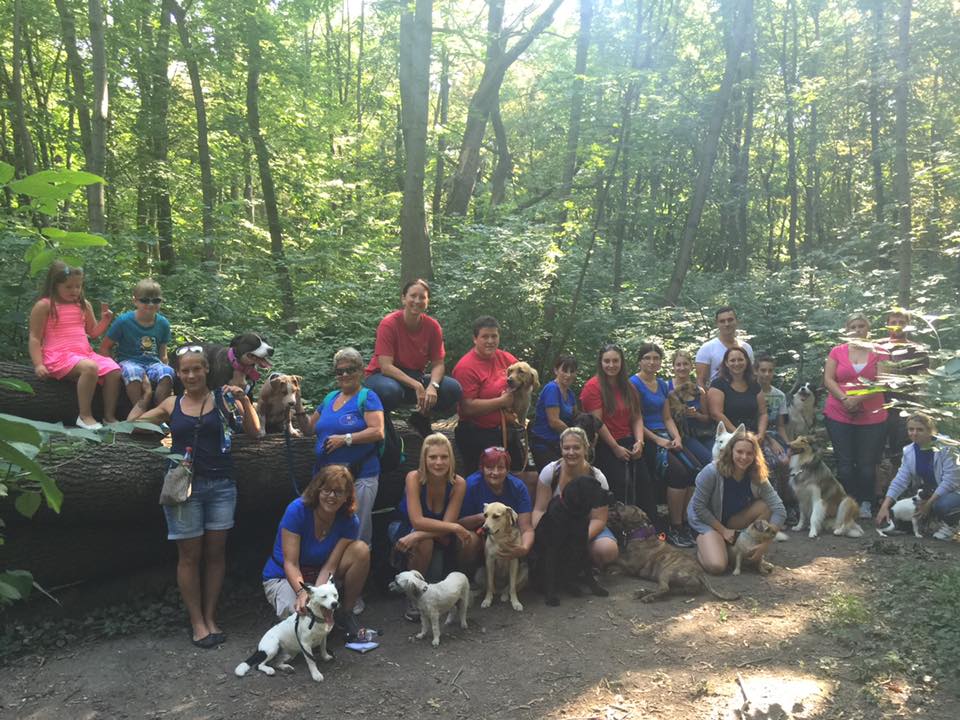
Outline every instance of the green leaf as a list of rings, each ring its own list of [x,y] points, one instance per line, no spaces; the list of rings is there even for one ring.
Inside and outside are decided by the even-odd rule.
[[[0,599],[10,601],[19,600],[23,597],[17,588],[7,582],[4,575],[0,575]]]
[[[0,161],[0,184],[6,184],[14,177],[15,171],[14,167],[7,163]]]
[[[61,229],[52,227],[46,227],[41,230],[42,234],[47,237],[56,240],[60,248],[77,248],[106,246],[108,243],[106,239],[98,235],[83,232],[65,231]]]
[[[31,475],[40,485],[47,503],[50,508],[59,513],[62,504],[63,494],[54,482],[35,461],[27,457],[5,440],[0,440],[0,457],[20,467]]]
[[[943,369],[945,373],[952,376],[960,374],[960,357],[955,357],[948,361],[945,365]]]
[[[0,378],[0,388],[2,388],[31,395],[36,393],[31,385],[24,381],[12,378]]]
[[[22,442],[37,446],[41,445],[42,439],[37,429],[25,422],[0,418],[0,437],[9,442]]]
[[[56,252],[52,249],[47,248],[38,253],[33,259],[30,264],[30,274],[35,276],[47,269],[50,264],[56,257]]]
[[[102,442],[104,438],[95,431],[72,427],[66,427],[61,423],[49,423],[0,413],[0,420],[5,420],[22,423],[31,426],[40,432],[53,433],[90,440],[96,442]]]
[[[25,517],[32,518],[40,507],[42,498],[40,493],[36,492],[25,492],[17,496],[14,504],[17,511]]]

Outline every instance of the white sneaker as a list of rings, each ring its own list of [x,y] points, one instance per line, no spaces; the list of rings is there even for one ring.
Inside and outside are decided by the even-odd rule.
[[[76,427],[81,429],[92,430],[97,430],[102,429],[103,425],[99,422],[95,422],[91,424],[84,423],[79,415],[75,422]]]
[[[867,520],[873,517],[872,508],[872,504],[868,501],[864,501],[860,504],[859,515],[859,519]]]
[[[364,601],[362,597],[358,597],[352,609],[352,613],[355,615],[361,615],[365,609],[365,605]]]
[[[949,540],[953,538],[956,532],[956,529],[947,523],[943,523],[937,531],[931,536],[934,538],[940,540]]]

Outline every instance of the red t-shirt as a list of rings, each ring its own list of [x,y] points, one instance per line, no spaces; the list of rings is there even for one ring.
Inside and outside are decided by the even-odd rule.
[[[585,384],[580,395],[581,406],[585,412],[592,412],[600,408],[602,415],[602,420],[616,441],[634,434],[630,408],[619,391],[615,390],[614,398],[615,402],[615,410],[611,415],[604,411],[600,386],[598,376],[593,376]]]
[[[401,369],[419,372],[423,372],[427,364],[444,359],[445,351],[441,326],[434,318],[421,314],[418,330],[411,332],[404,322],[402,309],[389,314],[382,319],[377,328],[374,353],[365,372],[368,376],[380,371],[378,355],[392,356],[394,365]]]
[[[463,399],[489,399],[498,398],[507,387],[506,369],[518,360],[508,352],[498,349],[491,359],[482,359],[473,348],[460,359],[450,375],[461,384]],[[495,428],[500,426],[500,410],[485,414],[463,417],[461,402],[460,410],[461,418],[481,428]]]

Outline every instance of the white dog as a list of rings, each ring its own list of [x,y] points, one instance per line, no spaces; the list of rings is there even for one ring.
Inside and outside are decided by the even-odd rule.
[[[418,571],[405,571],[398,574],[389,586],[391,591],[405,593],[419,608],[421,620],[421,628],[419,633],[415,635],[415,639],[422,639],[427,635],[428,623],[432,633],[432,646],[437,647],[440,642],[440,615],[448,611],[445,625],[452,623],[456,616],[455,608],[459,603],[459,620],[461,628],[467,629],[467,612],[470,600],[470,590],[468,578],[461,572],[452,572],[441,582],[428,584]]]
[[[927,500],[931,494],[927,488],[921,488],[915,495],[901,499],[892,505],[889,512],[890,517],[888,525],[882,528],[877,528],[877,533],[883,537],[887,537],[886,533],[894,531],[896,521],[908,522],[912,524],[914,536],[919,539],[923,537],[920,527],[923,520],[916,515],[917,507]]]
[[[521,533],[517,525],[518,517],[516,511],[502,503],[484,503],[483,509],[484,521],[483,526],[486,532],[485,549],[485,573],[486,585],[485,596],[481,604],[481,608],[491,607],[498,577],[501,583],[507,581],[509,586],[501,593],[501,600],[505,601],[509,597],[513,610],[522,611],[523,607],[516,594],[526,583],[528,571],[525,563],[514,557],[507,559],[501,557],[500,552],[521,545]]]
[[[333,582],[329,581],[321,586],[312,586],[301,583],[308,596],[305,616],[294,614],[286,618],[267,631],[260,641],[257,652],[236,667],[235,674],[242,678],[255,664],[261,672],[271,676],[277,671],[267,664],[277,657],[276,669],[292,671],[293,667],[285,662],[302,652],[313,679],[318,682],[323,681],[323,676],[318,670],[315,658],[311,653],[312,648],[319,646],[319,657],[326,662],[333,660],[333,656],[328,653],[326,647],[327,636],[333,627],[334,621],[333,615],[339,604],[338,592]]]
[[[712,451],[713,461],[717,462],[723,448],[735,434],[747,432],[744,424],[739,425],[733,432],[727,432],[723,423],[719,421],[716,429],[715,440]]]

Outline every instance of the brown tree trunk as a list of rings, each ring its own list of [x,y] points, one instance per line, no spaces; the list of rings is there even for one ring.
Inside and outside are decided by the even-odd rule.
[[[34,146],[26,123],[25,110],[22,89],[22,76],[23,62],[22,51],[25,32],[24,25],[24,13],[22,0],[14,0],[12,68],[11,90],[12,94],[14,135],[14,155],[19,165],[18,169],[22,175],[29,175],[36,172],[36,164]]]
[[[491,209],[496,207],[504,201],[506,194],[506,186],[512,177],[514,164],[513,159],[509,151],[507,136],[501,115],[499,98],[498,96],[491,114],[491,120],[495,135],[497,151],[497,162],[491,180],[491,194],[490,205]]]
[[[429,115],[429,90],[433,0],[417,0],[412,12],[409,8],[401,15],[399,70],[401,101],[401,122],[404,152],[403,195],[401,213],[401,283],[422,276],[432,278],[432,267],[429,236],[427,232],[424,197],[427,127]]]
[[[106,163],[106,136],[109,117],[109,98],[106,55],[105,32],[105,22],[101,0],[88,0],[88,18],[90,30],[90,40],[93,92],[93,101],[91,117],[91,154],[88,164],[89,170],[101,177],[105,177]],[[88,195],[89,206],[88,217],[91,231],[103,233],[106,229],[105,212],[105,190],[102,182],[89,186]]]
[[[169,62],[170,0],[161,0],[160,14],[151,61],[151,131],[152,172],[150,180],[156,212],[156,224],[161,271],[168,272],[173,270],[176,260],[173,239],[172,210],[169,190],[168,171],[169,132],[168,119],[170,85],[167,74]]]
[[[271,243],[271,255],[281,295],[282,312],[286,331],[291,335],[296,335],[298,328],[292,284],[284,252],[282,231],[274,184],[270,164],[269,151],[260,129],[259,104],[259,80],[261,60],[259,11],[252,11],[248,20],[247,38],[248,66],[247,71],[246,94],[247,123],[256,154]]]
[[[868,97],[868,112],[869,116],[871,149],[870,158],[873,182],[875,219],[877,223],[882,223],[884,219],[885,198],[884,191],[882,150],[880,136],[880,130],[882,122],[882,102],[881,95],[884,89],[881,68],[881,62],[884,52],[883,14],[885,0],[873,0],[872,17],[874,33],[869,49],[869,67],[870,81]]]
[[[688,215],[681,240],[678,255],[665,298],[666,305],[675,305],[679,299],[685,277],[691,264],[695,237],[710,187],[710,181],[718,150],[720,136],[737,70],[752,27],[753,0],[730,0],[731,30],[727,47],[724,74],[711,111],[707,133],[700,147],[699,168]]]
[[[783,18],[783,35],[780,59],[781,73],[783,79],[788,156],[787,161],[787,181],[786,190],[789,202],[788,251],[791,268],[797,268],[798,185],[797,180],[797,151],[795,117],[795,94],[797,86],[797,14],[794,0],[787,0]]]
[[[437,150],[436,154],[434,183],[431,206],[432,214],[432,225],[434,234],[440,233],[442,226],[442,199],[447,145],[446,128],[449,117],[449,94],[450,88],[449,69],[450,65],[448,49],[444,46],[441,52],[441,69],[439,81],[438,106],[434,125],[437,130]],[[439,122],[439,128],[436,127]]]
[[[817,162],[818,142],[818,100],[812,99],[808,107],[809,126],[807,146],[804,231],[804,243],[808,252],[814,245],[819,221],[818,210],[820,199],[820,170]],[[812,52],[808,76],[815,78],[819,75],[820,29],[820,9],[819,0],[815,0],[811,7],[811,13],[814,30],[814,38],[815,48]]]
[[[907,145],[909,128],[910,62],[910,25],[912,10],[912,0],[900,0],[900,9],[898,22],[899,45],[897,55],[897,79],[895,89],[894,176],[900,248],[899,267],[898,302],[901,307],[909,307],[911,299],[912,242],[912,221],[909,154]]]

